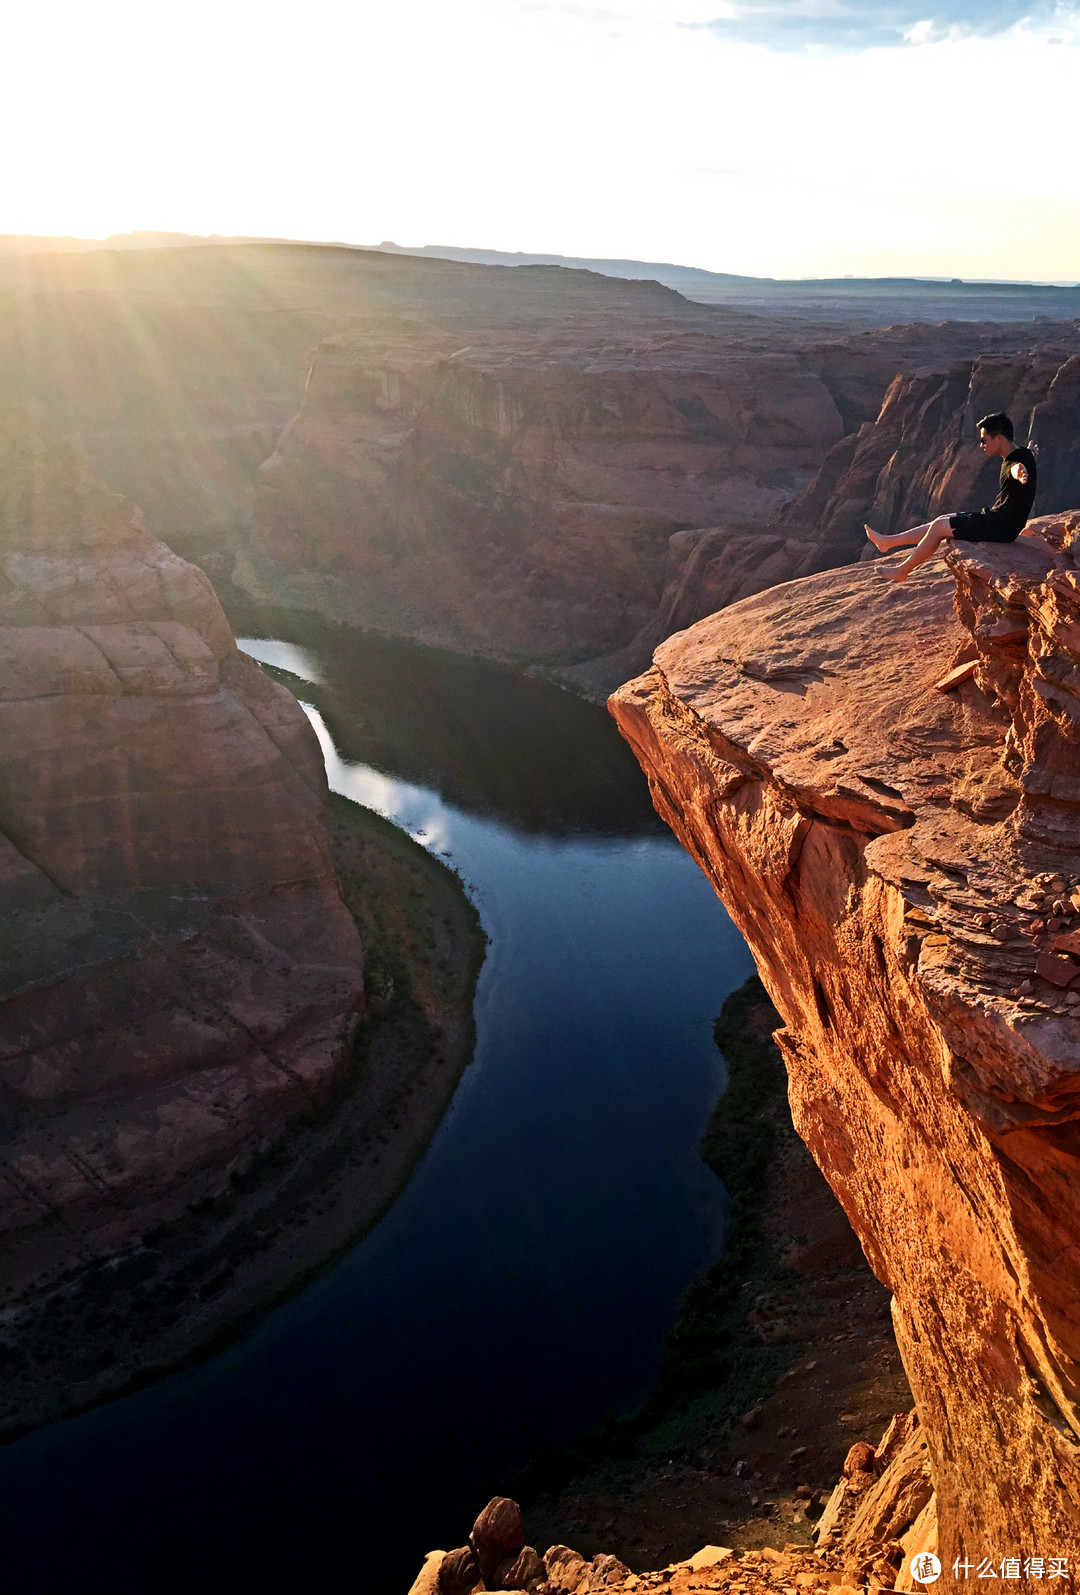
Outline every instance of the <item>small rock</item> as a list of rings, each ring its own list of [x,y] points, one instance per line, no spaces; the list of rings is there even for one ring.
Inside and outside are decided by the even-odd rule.
[[[759,1422],[762,1414],[762,1409],[761,1405],[757,1405],[741,1415],[739,1420],[740,1424],[744,1429],[749,1430],[753,1429]]]
[[[471,1546],[464,1546],[447,1554],[439,1567],[436,1586],[439,1595],[468,1595],[480,1581],[482,1574]]]
[[[1039,956],[1036,965],[1036,975],[1056,987],[1065,989],[1080,972],[1080,968],[1067,957],[1044,951]]]
[[[871,1473],[875,1472],[876,1456],[875,1448],[867,1442],[858,1442],[849,1449],[843,1468],[843,1475],[849,1479],[857,1473]]]
[[[533,1546],[526,1546],[515,1555],[507,1557],[496,1569],[493,1576],[496,1587],[506,1590],[529,1590],[547,1579],[547,1567]]]

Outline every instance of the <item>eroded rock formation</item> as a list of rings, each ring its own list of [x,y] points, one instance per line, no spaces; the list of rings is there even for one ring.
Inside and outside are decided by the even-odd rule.
[[[857,558],[865,547],[863,522],[889,533],[922,523],[936,514],[980,507],[993,501],[997,488],[997,462],[982,459],[975,445],[979,417],[1003,409],[1012,417],[1019,441],[1031,440],[1040,446],[1038,509],[1042,514],[1062,511],[1080,501],[1080,359],[1075,335],[1006,356],[990,354],[930,370],[900,370],[889,385],[879,414],[848,435],[827,457],[816,480],[785,509],[781,523],[788,536],[819,542],[829,565]]]
[[[0,881],[4,944],[0,1010],[0,1243],[8,1283],[24,1283],[131,1239],[148,1221],[215,1189],[292,1115],[325,1101],[347,1062],[362,1003],[362,958],[355,923],[340,899],[323,824],[325,776],[317,741],[292,697],[239,652],[208,579],[151,537],[128,501],[105,491],[81,456],[12,413],[0,418]]]
[[[652,670],[616,693],[611,708],[648,775],[657,807],[711,879],[749,943],[779,1013],[795,1122],[844,1206],[875,1271],[893,1292],[895,1329],[926,1439],[935,1498],[923,1521],[924,1545],[937,1544],[949,1586],[954,1559],[1080,1553],[1080,1131],[1080,942],[1077,938],[1080,610],[1074,517],[1059,517],[1014,546],[956,549],[948,564],[896,588],[865,565],[815,575],[742,602],[663,643]],[[935,685],[966,660],[972,667],[950,692]]]
[[[273,451],[281,428],[296,413],[313,350],[322,339],[355,324],[399,327],[402,316],[461,317],[471,312],[499,320],[596,310],[710,318],[729,314],[687,305],[680,295],[654,282],[618,282],[586,271],[528,270],[393,257],[371,250],[273,241],[191,242],[187,247],[134,247],[130,238],[113,248],[67,253],[0,252],[0,401],[37,414],[87,453],[108,485],[143,506],[150,529],[217,579],[230,570],[235,549],[250,527],[251,500],[259,467]]]
[[[705,334],[650,328],[540,328],[527,335],[480,330],[467,337],[428,327],[388,337],[358,332],[325,342],[313,367],[303,407],[264,469],[251,552],[283,570],[301,601],[478,651],[563,661],[624,646],[654,614],[666,581],[669,537],[682,529],[776,511],[843,431],[829,390],[788,351],[750,357]]]
[[[1014,327],[919,327],[812,342],[798,325],[680,321],[673,306],[670,319],[605,315],[549,317],[525,327],[496,316],[359,327],[321,344],[302,405],[263,470],[250,546],[238,559],[234,578],[252,594],[455,648],[557,666],[587,693],[640,667],[660,638],[719,607],[787,579],[849,560],[878,486],[886,495],[931,434],[955,465],[951,489],[960,495],[980,462],[970,447],[973,403],[994,409],[1024,393],[1028,407],[1069,385],[1056,375],[1080,345],[1075,328],[1057,328],[1059,342],[1032,356],[1030,330]],[[946,388],[953,408],[926,405],[926,384]],[[926,377],[925,365],[959,361],[949,376]]]

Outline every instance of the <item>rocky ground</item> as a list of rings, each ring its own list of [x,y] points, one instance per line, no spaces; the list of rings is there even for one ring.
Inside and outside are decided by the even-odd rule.
[[[931,1484],[925,1439],[913,1413],[895,1416],[876,1448],[864,1442],[852,1446],[816,1529],[816,1550],[795,1542],[740,1551],[727,1544],[707,1543],[690,1556],[667,1562],[663,1567],[635,1572],[610,1551],[588,1556],[565,1544],[550,1545],[543,1555],[525,1542],[526,1527],[517,1502],[498,1496],[481,1511],[463,1547],[428,1554],[409,1595],[473,1595],[477,1591],[529,1591],[533,1595],[592,1595],[596,1592],[656,1590],[671,1595],[692,1591],[731,1591],[733,1595],[799,1595],[799,1591],[909,1591],[919,1587],[914,1573],[933,1544]]]

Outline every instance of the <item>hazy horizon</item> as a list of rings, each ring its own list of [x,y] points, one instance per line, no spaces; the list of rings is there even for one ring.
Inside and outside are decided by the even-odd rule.
[[[18,148],[0,204],[0,233],[97,237],[134,230],[275,237],[366,245],[373,239],[482,239],[484,249],[691,264],[709,271],[776,278],[893,276],[1040,283],[1080,281],[1080,178],[1072,158],[1071,110],[1080,58],[1080,10],[1044,0],[1014,10],[995,0],[892,0],[873,6],[841,0],[464,0],[452,10],[426,0],[393,10],[316,0],[301,14],[284,3],[194,0],[182,14],[111,0],[91,12],[65,1],[12,16],[8,56],[15,66],[0,115],[10,149]]]
[[[597,270],[604,265],[636,265],[721,277],[739,275],[685,261],[631,259],[612,256],[567,256],[540,249],[506,250],[487,245],[416,243],[402,245],[389,239],[374,243],[341,239],[294,237],[281,235],[187,234],[164,228],[95,235],[59,234],[0,233],[0,243],[7,239],[31,242],[40,238],[43,242],[104,245],[110,244],[149,248],[244,243],[309,244],[318,247],[353,249],[419,257],[453,260],[455,254],[519,257],[495,260],[492,264],[527,264],[535,261],[573,267],[582,264]],[[1080,278],[1043,279],[972,277],[883,273],[873,278],[843,271],[817,281],[902,281],[932,285],[959,283],[965,286],[1063,287],[1080,287]],[[745,280],[795,284],[816,279],[762,275]],[[143,245],[137,241],[145,238],[150,241]],[[169,238],[170,244],[155,242]]]

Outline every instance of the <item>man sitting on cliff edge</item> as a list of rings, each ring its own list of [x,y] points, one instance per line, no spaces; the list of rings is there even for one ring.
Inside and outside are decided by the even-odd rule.
[[[1013,445],[1014,427],[1008,415],[998,412],[986,416],[978,422],[980,444],[987,456],[1001,459],[998,495],[992,506],[979,512],[963,512],[940,516],[930,522],[893,536],[878,534],[867,525],[864,531],[878,551],[887,552],[916,544],[910,556],[894,569],[880,573],[892,581],[904,581],[912,571],[932,557],[946,540],[1004,543],[1012,542],[1019,536],[1029,518],[1036,491],[1036,462],[1033,450]]]

